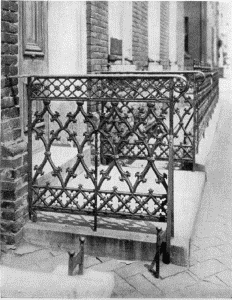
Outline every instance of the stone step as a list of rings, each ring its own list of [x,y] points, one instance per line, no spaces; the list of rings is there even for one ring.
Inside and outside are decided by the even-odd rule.
[[[38,213],[38,221],[34,223],[30,221],[26,225],[24,229],[24,239],[31,243],[47,246],[50,245],[68,250],[70,249],[75,250],[79,248],[79,237],[84,236],[86,241],[85,244],[85,253],[89,255],[108,257],[112,257],[117,259],[130,260],[141,260],[145,261],[153,259],[156,249],[156,226],[161,227],[164,231],[166,228],[166,223],[130,220],[123,220],[111,218],[99,218],[97,231],[94,231],[90,225],[94,218],[90,216],[73,216],[54,213],[43,213]],[[85,222],[80,223],[85,219]]]

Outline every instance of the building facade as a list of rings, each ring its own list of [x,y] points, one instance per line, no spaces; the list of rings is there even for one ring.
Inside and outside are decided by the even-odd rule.
[[[184,13],[185,35],[185,65],[187,66],[189,61],[195,60],[204,64],[207,64],[213,67],[218,67],[218,51],[217,47],[219,35],[219,6],[218,2],[184,1]]]
[[[132,1],[70,1],[1,1],[2,21],[2,32],[1,101],[1,221],[2,235],[9,244],[17,243],[22,237],[24,225],[28,219],[28,206],[27,202],[28,188],[27,118],[27,98],[25,86],[26,77],[16,77],[23,75],[50,74],[57,75],[80,74],[107,71],[158,71],[167,70],[176,71],[191,68],[193,59],[206,62],[216,67],[218,62],[217,53],[218,24],[217,13],[217,2],[204,2]]]

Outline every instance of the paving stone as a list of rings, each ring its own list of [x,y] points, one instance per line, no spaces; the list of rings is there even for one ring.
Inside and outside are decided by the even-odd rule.
[[[88,268],[95,265],[100,264],[100,262],[97,258],[92,256],[87,256],[87,254],[84,258],[84,268]]]
[[[217,248],[226,254],[231,254],[232,252],[232,245],[228,243],[229,244],[225,244],[223,245],[217,246]]]
[[[193,252],[199,250],[199,247],[198,247],[193,244],[192,243],[190,252]]]
[[[217,277],[224,282],[227,286],[232,288],[232,271],[230,270],[226,270],[217,274]]]
[[[1,261],[3,265],[14,268],[24,269],[27,270],[32,265],[36,263],[32,261],[31,261],[25,256],[16,256],[12,254],[8,253],[7,254],[3,256]]]
[[[118,261],[114,259],[112,260],[106,261],[106,262],[95,265],[91,267],[91,270],[106,272],[115,270],[115,269],[125,266],[125,264]]]
[[[115,270],[116,273],[123,278],[126,278],[135,275],[139,273],[143,273],[146,269],[145,265],[148,263],[144,262],[138,261],[120,268]]]
[[[203,279],[208,276],[213,275],[222,271],[226,268],[223,264],[218,261],[214,259],[210,260],[208,260],[204,262],[200,263],[197,264],[192,267],[189,268],[190,272],[194,273],[197,277]]]
[[[97,259],[102,263],[113,259],[109,257],[102,257],[99,256],[95,258]]]
[[[54,260],[50,259],[45,259],[47,260],[41,261],[37,263],[36,264],[42,272],[49,273],[53,272],[54,270],[58,264],[59,263],[54,263]],[[67,274],[68,272],[68,264],[66,264],[67,266]]]
[[[232,290],[228,289],[229,288],[219,287],[219,286],[212,283],[202,282],[190,286],[185,288],[186,289],[181,290],[182,298],[227,298],[231,298],[232,296]]]
[[[154,298],[163,296],[163,294],[159,289],[146,279],[143,275],[139,274],[137,274],[135,275],[130,277],[125,280],[130,284],[140,293],[144,296],[148,296]]]
[[[201,225],[199,229],[196,231],[194,236],[195,240],[199,239],[215,237],[216,235],[216,237],[220,237],[220,232],[215,229],[211,229],[210,231],[210,227],[208,224],[207,227],[205,225]],[[198,242],[199,241],[196,241],[196,245]]]
[[[232,254],[231,256],[229,255],[225,255],[218,258],[218,260],[228,268],[232,270]]]
[[[12,254],[7,253],[7,254],[2,257],[1,264],[8,267],[13,268],[25,270],[34,271],[39,271],[40,269],[36,264],[25,259],[19,256],[16,256]]]
[[[196,282],[202,280],[198,278],[195,274],[190,271],[189,272],[189,268],[188,271],[185,272],[188,273],[195,281]]]
[[[25,244],[20,245],[14,252],[14,254],[19,255],[23,255],[35,252],[42,249],[43,247],[25,243]]]
[[[220,274],[219,272],[217,275],[213,275],[204,279],[204,281],[213,283],[214,284],[221,286],[226,287],[226,284],[217,277],[218,274]]]
[[[126,280],[125,280],[116,274],[114,274],[114,278],[115,282],[113,292],[114,293],[120,298],[121,297],[123,297],[123,295],[127,295],[132,293],[136,291],[131,285],[126,282]]]
[[[160,278],[162,279],[178,274],[187,270],[187,269],[188,268],[179,266],[172,264],[167,264],[161,263],[160,266]],[[147,270],[142,273],[145,277],[147,273],[150,278],[150,275],[155,278],[150,272],[146,269]],[[154,269],[155,271],[155,267],[154,265]]]
[[[154,285],[158,288],[159,284],[159,283],[161,280],[161,278],[156,278],[152,273],[147,270],[143,273],[142,274],[143,276]]]
[[[45,271],[43,272],[50,272],[54,270],[57,266],[62,265],[68,267],[68,260],[69,258],[67,253],[61,252],[60,255],[52,256],[50,256],[52,257],[42,261],[40,261],[36,264],[39,266]]]
[[[232,248],[232,235],[225,233],[219,237],[223,240],[223,242],[226,244],[231,245]]]
[[[146,298],[146,297],[147,296],[143,295],[137,291],[133,291],[132,293],[122,295],[121,298],[128,298],[126,299],[131,298],[141,298],[139,299],[143,298]],[[151,297],[148,295],[147,298],[149,298]]]
[[[188,286],[192,285],[196,283],[196,281],[188,272],[185,272],[177,274],[175,276],[171,276],[165,279],[161,280],[153,281],[156,286],[165,293],[170,292],[177,290],[181,288],[182,289]]]
[[[21,255],[17,257],[21,260],[21,261],[27,263],[32,264],[32,263],[36,264],[37,262],[45,260],[49,258],[52,258],[52,256],[49,250],[50,249],[42,249],[44,250],[39,250],[32,253],[29,253],[21,256]]]
[[[192,257],[196,259],[199,263],[200,262],[206,261],[206,260],[215,258],[216,259],[222,255],[224,253],[216,247],[211,247],[209,248],[203,249],[196,251],[192,254]]]
[[[62,263],[68,264],[69,256],[67,252],[61,252],[59,255],[53,256],[50,258],[54,263],[57,262],[60,264],[64,264]]]
[[[222,226],[221,224],[217,224],[209,222],[205,222],[204,219],[202,223],[198,223],[196,227],[198,227],[197,228],[194,234],[193,242],[198,239],[208,238],[215,237],[215,236],[218,237],[222,231]],[[196,241],[196,244],[198,244],[198,241]]]
[[[210,248],[210,247],[214,246],[218,246],[223,244],[223,241],[217,237],[212,236],[214,237],[203,238],[199,238],[194,240],[193,243],[196,246],[200,249]]]
[[[190,258],[189,262],[190,266],[193,266],[197,264],[198,262],[196,258]]]
[[[64,254],[64,251],[60,250],[50,250],[51,255],[54,256],[59,256]],[[67,252],[66,253],[67,255]]]
[[[3,254],[1,257],[1,264],[4,265],[9,266],[16,260],[15,256],[9,253],[5,253],[7,254]]]
[[[24,271],[27,270],[25,271],[38,272],[45,272],[36,264],[30,264],[32,265],[25,266],[22,268],[20,268]]]
[[[160,269],[160,278],[163,279],[168,277],[171,276],[175,275],[182,272],[186,271],[186,268],[181,266],[179,266],[172,264],[161,264]]]
[[[178,289],[179,290],[173,291],[165,291],[165,298],[187,298],[183,291]]]

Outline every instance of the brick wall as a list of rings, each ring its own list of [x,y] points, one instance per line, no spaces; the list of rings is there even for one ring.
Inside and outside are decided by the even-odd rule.
[[[87,1],[86,10],[87,8],[87,72],[91,72],[102,71],[107,69],[108,57],[108,2],[104,1]]]
[[[148,61],[148,3],[147,1],[141,2],[143,1],[133,1],[132,8],[132,49],[133,61],[137,68],[138,69],[142,68],[143,66],[147,65]]]
[[[168,69],[169,67],[169,62],[168,64],[169,58],[169,2],[165,1],[161,1],[160,4],[161,5],[160,10],[160,59],[164,69]]]
[[[18,242],[22,236],[22,228],[27,218],[27,154],[26,150],[27,146],[26,142],[21,138],[21,122],[18,93],[18,78],[9,79],[6,76],[18,75],[18,5],[17,1],[1,1],[1,12],[2,16],[1,23],[2,38],[1,47],[2,60],[1,65],[1,141],[1,164],[0,168],[1,178],[1,238],[9,244],[13,244]]]

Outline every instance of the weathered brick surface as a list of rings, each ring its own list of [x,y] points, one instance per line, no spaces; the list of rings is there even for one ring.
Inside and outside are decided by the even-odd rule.
[[[102,1],[87,1],[86,10],[87,8],[87,69],[88,72],[94,72],[99,71],[106,70],[108,61],[108,2]]]
[[[19,231],[15,232],[15,233],[11,231],[7,232],[4,234],[5,242],[10,245],[17,244],[19,243],[23,236],[23,229],[22,227]]]
[[[143,68],[143,66],[147,65],[148,57],[148,2],[144,1],[145,2],[139,1],[133,1],[132,8],[132,50],[133,60],[134,64],[138,67],[136,68],[139,69]]]
[[[2,74],[1,81],[1,162],[0,166],[1,182],[1,238],[10,244],[14,244],[20,241],[22,234],[22,229],[28,216],[27,201],[27,193],[28,187],[27,178],[28,174],[26,144],[21,137],[21,119],[18,94],[18,79],[7,76],[18,75],[18,1],[1,1],[1,38],[2,36],[1,45],[1,70]]]
[[[23,186],[19,188],[14,190],[6,190],[8,189],[4,190],[2,188],[1,193],[1,198],[2,202],[4,200],[14,201],[20,197],[26,194],[28,189],[28,187],[26,183],[25,185],[21,185]]]
[[[169,67],[169,2],[167,1],[162,1],[160,5],[161,5],[160,10],[160,54],[161,64],[162,64],[164,69],[168,69]]]

